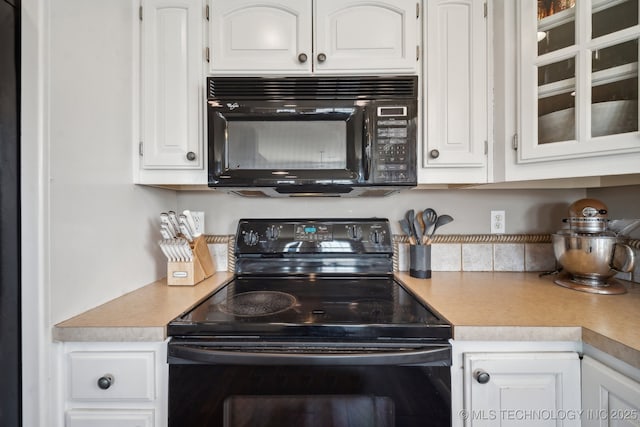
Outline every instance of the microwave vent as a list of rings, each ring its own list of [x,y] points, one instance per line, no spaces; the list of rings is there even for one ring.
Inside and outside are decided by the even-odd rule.
[[[418,76],[395,76],[387,77],[365,76],[346,76],[344,77],[282,77],[274,78],[252,77],[207,77],[208,100],[240,100],[315,99],[380,99],[417,98],[418,86]]]

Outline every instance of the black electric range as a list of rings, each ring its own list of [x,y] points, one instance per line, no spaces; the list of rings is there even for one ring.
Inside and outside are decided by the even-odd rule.
[[[451,336],[451,325],[433,312],[393,278],[393,243],[388,220],[384,219],[246,219],[239,222],[235,245],[236,271],[234,279],[197,306],[170,323],[167,329],[174,345],[170,345],[170,355],[184,354],[177,344],[201,347],[225,341],[225,347],[231,343],[260,342],[259,347],[264,348],[267,343],[279,343],[285,352],[293,345],[306,347],[311,351],[332,346],[356,350],[363,346],[369,349],[379,346],[381,350],[394,345],[445,343]]]
[[[236,237],[234,278],[194,308],[175,319],[168,325],[169,401],[169,426],[241,426],[264,427],[333,425],[354,427],[385,426],[423,426],[426,419],[432,426],[449,427],[451,423],[451,344],[451,326],[393,278],[393,243],[388,219],[246,219],[239,222]]]

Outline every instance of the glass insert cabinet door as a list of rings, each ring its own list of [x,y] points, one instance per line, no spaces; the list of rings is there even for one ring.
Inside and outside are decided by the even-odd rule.
[[[638,119],[638,56],[640,32],[638,0],[525,0],[518,2],[519,36],[518,68],[520,105],[519,118],[519,162],[530,162],[640,151],[640,137]]]

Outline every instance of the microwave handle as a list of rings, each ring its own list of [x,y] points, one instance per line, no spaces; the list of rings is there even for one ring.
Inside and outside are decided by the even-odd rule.
[[[368,115],[365,114],[365,117],[363,123],[363,148],[364,178],[365,182],[369,180],[371,167],[371,136],[369,130],[369,120]]]

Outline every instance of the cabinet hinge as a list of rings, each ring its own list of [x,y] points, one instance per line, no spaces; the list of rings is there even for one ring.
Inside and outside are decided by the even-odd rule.
[[[484,10],[484,17],[486,18],[488,15],[488,5],[486,1],[483,6]]]
[[[484,154],[487,155],[488,153],[488,142],[486,139],[484,142]]]
[[[139,143],[139,156],[143,156],[143,143],[141,140]]]
[[[209,5],[206,5],[205,8],[205,17],[207,21],[211,20],[209,18]]]
[[[211,62],[210,61],[210,51],[209,47],[206,47],[205,50],[205,58],[207,63]]]
[[[420,16],[420,4],[418,3],[416,3],[416,18],[419,18]]]
[[[141,6],[139,6],[139,20],[142,21],[143,19],[143,7]]]
[[[416,47],[416,61],[419,61],[420,57],[420,47],[418,44]]]
[[[518,150],[518,135],[517,133],[513,135],[512,142],[512,146],[513,150]]]

